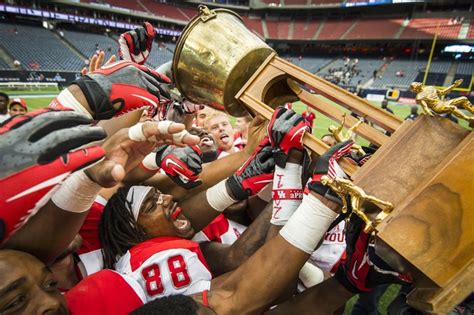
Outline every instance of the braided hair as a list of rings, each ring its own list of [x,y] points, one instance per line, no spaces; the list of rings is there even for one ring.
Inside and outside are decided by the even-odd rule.
[[[131,186],[127,186],[119,189],[108,201],[103,211],[99,224],[99,236],[102,247],[102,251],[104,262],[104,268],[114,269],[116,263],[118,258],[123,255],[132,247],[144,241],[148,238],[145,231],[137,223],[131,210],[133,201],[129,202],[126,197]]]

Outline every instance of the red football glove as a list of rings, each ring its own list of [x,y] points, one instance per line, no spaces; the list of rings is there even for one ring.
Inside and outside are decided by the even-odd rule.
[[[142,26],[130,31],[124,33],[120,35],[119,42],[119,55],[120,59],[137,63],[143,65],[146,61],[150,54],[152,47],[153,41],[156,35],[156,32],[154,28],[149,22],[145,22]]]
[[[299,114],[290,109],[283,107],[278,107],[274,112],[267,128],[270,142],[273,148],[275,161],[278,166],[285,167],[288,156],[291,150],[303,150],[302,137],[306,131],[310,131],[310,127],[306,120]]]
[[[170,82],[169,78],[145,67],[128,61],[120,61],[109,65],[107,65],[75,81],[74,84],[78,85],[84,94],[93,113],[93,118],[97,120],[110,119],[138,109],[146,109],[153,117],[158,109],[160,95],[167,95],[167,86]]]
[[[25,223],[27,219],[39,209],[48,199],[53,189],[71,173],[101,159],[106,154],[101,147],[96,146],[74,152],[68,153],[71,149],[76,148],[91,142],[103,139],[106,135],[101,127],[90,127],[91,120],[84,116],[71,111],[55,111],[48,109],[41,109],[22,116],[16,116],[0,125],[0,184],[2,188],[0,192],[0,243],[2,242]]]
[[[328,199],[341,204],[342,202],[336,194],[328,187],[321,183],[321,177],[325,175],[329,176],[330,178],[341,177],[346,177],[344,172],[337,162],[337,160],[349,153],[353,143],[352,139],[347,141],[335,144],[329,150],[319,157],[316,163],[313,175],[307,186],[308,189]]]
[[[248,160],[239,168],[235,174],[227,179],[227,184],[233,195],[235,197],[239,200],[243,200],[257,193],[268,184],[272,182],[274,173],[275,163],[271,146],[267,136],[265,137]]]
[[[158,151],[156,157],[156,162],[167,175],[176,183],[186,189],[190,189],[202,184],[202,180],[198,177],[202,170],[202,153],[199,147],[195,145],[196,146],[179,147],[169,146],[165,146],[164,149]]]
[[[368,234],[363,231],[365,224],[358,216],[352,215],[350,220],[346,227],[346,244],[347,242],[346,252],[347,256],[346,261],[340,264],[336,272],[335,277],[345,288],[354,293],[369,292],[375,287],[382,284],[398,283],[404,285],[410,284],[412,280],[410,276],[406,274],[401,274],[395,271],[382,260],[375,252],[375,246],[372,241],[372,235]]]

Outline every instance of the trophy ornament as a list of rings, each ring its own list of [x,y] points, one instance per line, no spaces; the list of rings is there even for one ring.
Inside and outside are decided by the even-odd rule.
[[[413,82],[410,86],[410,90],[416,94],[416,103],[422,107],[424,114],[431,116],[435,115],[432,113],[441,114],[451,114],[459,118],[467,121],[471,126],[474,122],[474,116],[468,116],[458,109],[459,106],[463,107],[466,111],[474,115],[474,107],[467,97],[458,97],[446,101],[442,99],[445,95],[450,94],[451,90],[461,85],[464,80],[460,79],[455,81],[452,85],[443,89],[439,89],[433,86],[423,86],[423,84],[419,82]]]
[[[342,211],[343,213],[347,213],[348,207],[346,196],[349,195],[350,204],[352,208],[352,212],[361,218],[365,224],[364,232],[369,233],[375,230],[375,228],[394,208],[392,203],[381,200],[373,196],[366,194],[363,189],[357,186],[350,180],[336,177],[337,178],[332,178],[324,174],[321,179],[322,184],[331,188],[341,199],[343,204]],[[376,217],[374,221],[369,218],[365,212],[364,205],[367,201],[378,207],[382,210]]]
[[[329,125],[328,130],[333,136],[338,143],[343,142],[348,140],[352,140],[355,129],[360,126],[363,122],[363,120],[361,119],[347,130],[344,134],[343,130],[345,122],[346,114],[345,112],[342,117],[343,117],[341,121],[339,126]],[[351,149],[357,152],[357,154],[362,156],[366,154],[366,153],[359,144],[354,143]]]

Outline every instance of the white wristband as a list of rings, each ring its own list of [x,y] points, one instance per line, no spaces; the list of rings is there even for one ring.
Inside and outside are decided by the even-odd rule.
[[[274,174],[272,195],[273,203],[273,209],[272,213],[271,224],[280,226],[285,225],[288,220],[292,215],[301,203],[303,195],[301,179],[302,169],[301,165],[294,163],[287,163],[285,168],[282,168],[276,165]]]
[[[314,286],[320,283],[324,280],[324,272],[318,267],[310,263],[311,262],[306,262],[303,266],[299,273],[299,278],[306,288],[309,288]]]
[[[223,180],[206,191],[206,197],[208,202],[211,207],[217,211],[221,212],[237,201],[230,197],[229,193],[227,191],[226,184],[226,180]]]
[[[75,112],[86,115],[88,118],[92,118],[92,116],[81,104],[73,95],[68,89],[65,89],[56,97],[50,105],[50,108],[55,108],[55,102],[59,103],[59,105],[73,109]]]
[[[313,252],[320,241],[325,234],[330,225],[334,220],[336,218],[337,214],[326,206],[317,198],[310,193],[310,194],[303,196],[303,201],[291,218],[289,219],[287,223],[280,231],[280,235],[292,245],[309,254]]]
[[[102,187],[88,178],[84,171],[78,171],[67,178],[53,195],[51,199],[56,206],[66,211],[77,213],[81,213],[89,210]]]
[[[145,157],[142,162],[142,166],[146,169],[150,171],[155,171],[161,168],[156,164],[156,152],[152,152]]]
[[[146,141],[147,139],[144,134],[143,131],[143,123],[137,123],[137,124],[129,128],[128,133],[129,138],[134,141],[140,142],[142,141]]]

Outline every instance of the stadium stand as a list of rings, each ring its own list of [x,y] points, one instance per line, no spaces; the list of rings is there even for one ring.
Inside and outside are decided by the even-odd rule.
[[[337,40],[341,38],[347,31],[351,27],[355,20],[327,20],[323,22],[322,28],[317,39],[324,40]]]
[[[467,38],[472,39],[474,38],[474,19],[472,19],[470,23],[470,27],[468,33]]]
[[[68,42],[81,53],[84,57],[89,58],[96,53],[97,48],[105,52],[105,60],[108,60],[112,54],[117,54],[117,42],[113,39],[107,36],[98,34],[79,32],[74,31],[64,30],[64,39]]]
[[[63,43],[56,34],[44,28],[17,24],[0,23],[0,32],[2,40],[0,44],[3,49],[20,61],[22,65],[25,69],[32,70],[45,69],[53,71],[77,71],[81,69],[84,64],[83,60]]]
[[[277,20],[268,20],[267,18],[266,22],[268,33],[268,38],[273,39],[278,39],[278,25],[279,21]]]
[[[251,18],[243,16],[242,17],[242,18],[247,27],[259,34],[259,35],[263,37],[264,35],[262,23],[262,20],[259,18]]]
[[[294,22],[293,38],[291,39],[297,40],[312,39],[315,35],[320,23],[319,21],[303,20],[298,20]]]
[[[458,65],[456,73],[458,74],[471,76],[474,75],[474,62],[461,61],[463,62],[459,62]]]
[[[8,64],[2,59],[0,57],[0,70],[9,70],[10,68]]]
[[[308,4],[308,1],[306,0],[285,0],[284,3],[286,5],[304,5]]]
[[[278,23],[278,27],[277,38],[280,39],[289,39],[289,34],[290,24],[293,22],[286,20],[288,21],[280,20]]]
[[[147,9],[153,14],[159,16],[171,19],[182,21],[189,21],[191,17],[195,15],[198,11],[193,11],[189,9],[182,9],[179,7],[169,4],[163,3],[159,3],[152,0],[142,0],[142,2]],[[187,10],[188,14],[184,13],[183,10]]]
[[[299,56],[287,55],[288,56],[283,56],[283,58],[304,69],[312,73],[317,73],[333,60],[333,58],[324,56],[325,57],[314,57],[308,56],[302,57],[300,58]]]
[[[393,60],[388,66],[383,73],[381,78],[376,78],[372,86],[373,87],[381,88],[398,87],[402,87],[406,88],[414,81],[418,75],[420,71],[426,67],[426,61],[397,60]],[[401,71],[405,74],[397,76],[397,72]]]
[[[432,38],[436,32],[439,32],[439,38],[458,38],[459,32],[461,28],[461,23],[450,24],[451,19],[447,18],[415,18],[410,21],[409,25],[405,28],[400,37],[401,39],[422,38]]]
[[[337,0],[311,0],[310,3],[310,4],[317,5],[324,5],[335,4],[339,5],[343,3],[345,1]]]
[[[100,3],[98,4],[105,2],[115,7],[121,7],[129,9],[135,11],[146,13],[146,9],[141,6],[136,0],[129,1],[115,0],[110,0],[104,1],[102,2],[98,0],[94,1],[93,0],[89,1],[86,1],[82,0],[82,2],[95,3]]]
[[[348,33],[345,37],[345,39],[379,39],[394,38],[395,36],[402,26],[404,19],[383,19],[374,19],[360,20]]]
[[[173,57],[173,53],[171,52],[167,49],[165,44],[159,44],[155,42],[153,45],[153,48],[149,57],[146,64],[154,68],[155,68],[164,63],[170,61]]]

